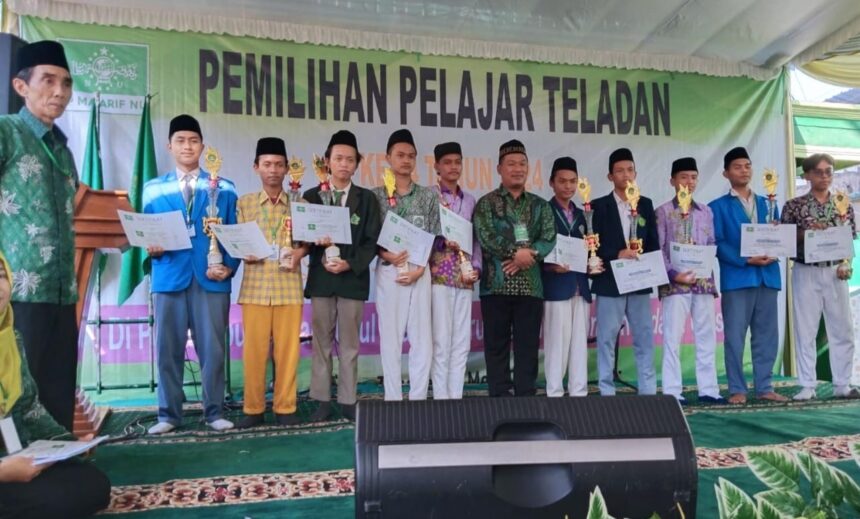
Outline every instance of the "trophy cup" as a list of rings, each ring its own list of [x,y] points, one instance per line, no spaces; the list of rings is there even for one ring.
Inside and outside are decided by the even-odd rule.
[[[288,160],[288,169],[289,175],[291,179],[289,183],[290,190],[289,197],[290,201],[297,202],[301,199],[300,191],[301,185],[300,181],[303,176],[305,171],[305,167],[302,160],[299,158],[294,156]]]
[[[463,250],[459,250],[458,252],[460,273],[463,280],[470,279],[473,274],[474,270],[471,263],[468,258],[466,254]]]
[[[681,243],[688,244],[692,244],[692,222],[690,216],[690,210],[692,202],[692,198],[688,186],[680,186],[677,196],[677,200],[681,218]]]
[[[596,252],[600,245],[599,238],[599,234],[593,232],[593,211],[591,207],[590,198],[591,187],[589,182],[585,177],[580,177],[577,186],[577,190],[582,198],[586,225],[585,243],[589,251],[589,257],[587,263],[587,270],[589,274],[599,274],[604,272],[604,269],[601,258],[597,256]]]
[[[286,271],[290,270],[292,261],[292,224],[291,219],[288,215],[284,220],[284,231],[282,244],[279,250],[278,260],[279,262],[279,270]]]
[[[320,187],[320,196],[325,206],[326,205],[331,205],[332,201],[332,195],[329,178],[328,169],[323,158],[315,154],[313,156],[312,162],[315,173],[318,178]]]
[[[204,155],[204,162],[206,171],[210,174],[209,185],[207,190],[208,198],[207,215],[203,220],[204,231],[210,238],[210,243],[207,258],[207,265],[210,267],[223,265],[223,256],[220,251],[217,239],[211,225],[220,225],[223,221],[218,215],[217,201],[219,192],[218,181],[218,173],[222,164],[222,160],[218,151],[209,145]]]
[[[775,223],[776,199],[776,190],[778,182],[778,176],[775,170],[768,168],[764,170],[763,177],[763,183],[767,192],[767,197],[768,211],[766,219],[766,223]]]
[[[628,202],[630,206],[630,227],[628,243],[628,248],[637,252],[637,254],[642,254],[643,250],[643,239],[637,237],[639,216],[638,211],[638,204],[640,197],[640,192],[637,184],[633,181],[628,181],[625,191]]]
[[[390,167],[385,167],[383,173],[383,182],[387,196],[388,203],[390,207],[394,208],[397,204],[395,196],[396,185],[395,184],[395,175],[393,171]]]
[[[839,224],[843,226],[848,225],[849,210],[850,204],[850,197],[843,191],[838,191],[832,197],[839,219]],[[846,279],[851,277],[853,269],[849,259],[843,259],[837,268],[838,274]]]

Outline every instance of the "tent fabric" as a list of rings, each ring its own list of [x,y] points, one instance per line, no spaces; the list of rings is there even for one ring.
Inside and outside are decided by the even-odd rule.
[[[860,3],[855,0],[739,0],[728,2],[685,0],[649,0],[633,3],[622,0],[537,0],[513,3],[501,0],[463,2],[452,0],[407,0],[284,2],[277,0],[186,0],[179,8],[173,0],[75,0],[9,0],[12,13],[72,22],[253,37],[354,48],[508,60],[697,73],[715,76],[743,76],[755,79],[770,79],[789,61],[797,64],[820,57],[860,33]]]
[[[796,157],[805,157],[814,153],[827,153],[833,156],[837,163],[838,168],[860,163],[860,108],[851,105],[793,104],[793,129]]]
[[[846,54],[834,56],[826,59],[813,61],[801,66],[801,68],[804,72],[817,79],[824,82],[841,86],[860,87],[860,52],[853,54]]]

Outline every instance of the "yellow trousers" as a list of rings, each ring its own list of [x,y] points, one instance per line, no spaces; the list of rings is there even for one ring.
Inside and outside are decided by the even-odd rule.
[[[273,405],[274,412],[280,414],[288,414],[296,412],[297,388],[297,370],[300,353],[299,347],[302,312],[302,304],[269,306],[242,304],[244,337],[243,356],[245,385],[244,396],[244,414],[262,414],[265,410],[266,370],[269,353],[270,339],[273,344],[274,376],[275,383]]]

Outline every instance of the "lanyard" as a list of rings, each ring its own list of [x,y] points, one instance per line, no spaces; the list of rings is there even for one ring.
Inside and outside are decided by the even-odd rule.
[[[194,178],[194,184],[191,190],[191,195],[185,207],[186,213],[186,223],[187,227],[190,227],[192,223],[191,220],[191,216],[193,212],[194,205],[194,201],[196,197],[197,188],[196,187],[197,182]],[[186,184],[192,180],[187,180],[183,177],[183,180]]]
[[[286,220],[286,214],[280,224],[272,228],[272,223],[270,219],[270,212],[268,209],[267,205],[263,204],[262,209],[265,224],[271,236],[271,243],[273,244],[277,243],[277,236],[280,228]]]
[[[830,225],[833,217],[834,204],[832,198],[828,198],[827,204],[824,204],[825,208],[824,215],[822,220],[822,212],[820,209],[821,204],[818,204],[816,199],[810,195],[810,199],[808,205],[811,216],[814,211],[816,215],[816,221],[819,223],[825,223]]]
[[[559,211],[559,209],[553,204],[551,204],[553,209],[562,221],[565,228],[568,236],[572,236],[572,233],[576,219],[575,213],[572,213],[573,219],[569,223],[566,215],[563,211]]]
[[[747,211],[746,206],[741,199],[739,195],[735,197],[737,201],[740,205],[744,213],[748,218],[752,224],[757,223],[757,201],[755,195],[751,195],[753,203],[752,204],[752,209],[749,211]]]
[[[51,149],[47,145],[43,139],[38,139],[43,149],[49,157],[51,161],[58,170],[67,177],[71,176],[69,171],[61,166],[58,160]]]

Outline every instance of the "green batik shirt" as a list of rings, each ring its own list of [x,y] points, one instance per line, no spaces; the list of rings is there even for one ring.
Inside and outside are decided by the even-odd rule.
[[[405,195],[395,192],[396,205],[392,208],[388,201],[388,197],[384,186],[377,187],[371,190],[377,199],[381,212],[381,221],[384,222],[387,211],[392,210],[415,226],[436,236],[441,234],[439,202],[438,195],[431,189],[417,184],[413,182],[409,192]]]
[[[543,199],[525,191],[516,201],[504,187],[500,187],[484,196],[477,203],[473,218],[474,231],[482,249],[483,257],[483,269],[481,274],[480,295],[530,296],[543,299],[543,289],[540,271],[540,262],[555,248],[556,232],[554,219],[550,205]],[[526,227],[529,240],[529,247],[537,252],[536,263],[530,268],[507,277],[502,270],[502,262],[512,258],[518,248],[514,236],[516,222],[522,222]]]
[[[40,121],[25,107],[18,114],[0,116],[0,248],[6,256],[13,272],[12,289],[12,301],[19,302],[72,304],[78,300],[74,266],[74,238],[73,221],[74,199],[78,183],[76,168],[64,134],[55,125],[51,130]]]

